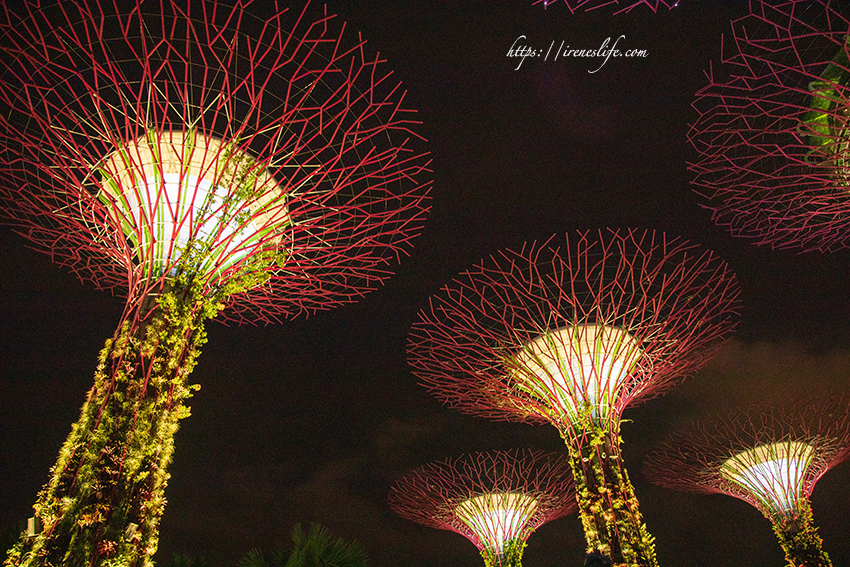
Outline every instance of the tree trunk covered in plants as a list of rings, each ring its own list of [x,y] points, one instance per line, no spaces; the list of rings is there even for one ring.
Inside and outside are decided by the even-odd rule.
[[[485,563],[485,567],[521,567],[521,561],[526,542],[517,539],[506,543],[501,553],[496,554],[493,550],[485,548],[480,551]]]
[[[794,514],[790,516],[784,514],[768,518],[772,523],[775,532],[785,553],[785,557],[789,567],[832,567],[832,562],[822,548],[822,541],[813,522],[811,507],[809,500],[801,499]]]
[[[641,567],[654,567],[658,566],[654,546],[654,539],[647,530],[639,510],[639,505],[621,458],[619,434],[610,432],[596,421],[586,425],[580,442],[573,440],[576,432],[570,431],[562,435],[567,443],[575,483],[580,516],[583,524],[588,552],[600,552],[610,557],[616,566]]]
[[[167,470],[174,448],[173,439],[180,419],[190,414],[185,402],[193,389],[187,381],[205,338],[203,322],[215,314],[221,304],[206,297],[195,286],[173,291],[165,285],[162,294],[144,297],[128,308],[121,325],[100,353],[94,384],[51,472],[52,476],[40,493],[34,510],[43,527],[41,532],[32,537],[23,536],[8,555],[6,566],[130,566],[152,565],[151,558],[158,546],[158,526],[165,504],[164,491],[169,476]]]

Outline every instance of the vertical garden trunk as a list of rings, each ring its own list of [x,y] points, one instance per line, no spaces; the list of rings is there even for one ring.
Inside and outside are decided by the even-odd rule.
[[[813,522],[811,506],[807,499],[802,499],[798,505],[800,509],[792,515],[783,515],[779,517],[770,518],[776,534],[784,551],[789,567],[832,567],[832,562],[822,548],[822,541]]]
[[[158,294],[145,296],[129,305],[119,328],[101,352],[93,386],[88,395],[80,416],[63,446],[49,481],[42,490],[34,507],[39,533],[23,537],[10,552],[6,561],[6,566],[124,566],[149,565],[158,543],[157,529],[165,504],[164,491],[168,478],[167,467],[174,451],[173,439],[180,419],[189,415],[185,400],[192,395],[188,379],[205,338],[203,322],[215,314],[218,305],[191,286],[187,289],[171,289],[165,284]]]
[[[639,510],[638,502],[622,461],[619,435],[608,431],[598,423],[587,424],[584,434],[591,439],[578,443],[570,440],[574,434],[562,435],[567,443],[575,483],[580,515],[584,528],[588,552],[597,551],[609,556],[615,564],[631,567],[654,567],[658,565],[654,548],[654,540],[647,530]]]
[[[496,553],[493,549],[483,548],[480,552],[484,560],[485,567],[521,567],[522,555],[526,545],[525,541],[518,539],[506,542],[500,553]]]

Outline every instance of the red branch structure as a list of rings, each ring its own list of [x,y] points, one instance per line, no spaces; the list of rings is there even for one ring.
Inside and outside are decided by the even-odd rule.
[[[615,15],[630,12],[641,6],[648,8],[653,12],[657,12],[659,8],[663,7],[670,9],[677,7],[682,0],[533,0],[532,5],[542,4],[544,9],[553,4],[565,4],[568,10],[573,14],[579,11],[587,12],[605,9],[613,9]]]
[[[576,511],[575,492],[568,461],[556,455],[527,451],[481,453],[427,465],[409,473],[395,484],[389,496],[390,505],[400,516],[430,527],[453,531],[466,537],[480,550],[487,567],[520,567],[522,554],[528,537],[543,524]]]
[[[241,322],[267,322],[303,315],[351,301],[380,284],[423,226],[429,162],[416,133],[415,112],[404,106],[405,93],[379,56],[369,54],[362,39],[352,38],[332,15],[309,20],[307,11],[282,10],[263,15],[263,22],[246,11],[247,1],[232,7],[211,2],[173,2],[165,1],[110,7],[98,2],[61,2],[51,8],[18,14],[7,4],[2,12],[2,101],[12,112],[1,116],[3,191],[9,198],[7,212],[20,232],[55,260],[101,288],[113,288],[133,300],[158,286],[162,275],[145,269],[146,251],[139,250],[141,235],[158,221],[175,247],[192,237],[218,247],[220,267],[204,276],[211,287],[222,283],[247,257],[270,248],[286,255],[284,265],[269,265],[264,284],[228,298],[224,318]],[[178,155],[171,174],[200,176],[214,184],[220,201],[226,201],[247,181],[254,181],[252,198],[211,203],[206,215],[229,225],[216,230],[197,218],[204,199],[193,186],[179,199],[196,201],[179,213],[169,189],[131,187],[134,178],[145,176],[146,145],[180,144],[176,137],[193,137],[201,171],[192,173],[188,155]],[[131,212],[132,204],[115,210],[121,198],[104,187],[110,177],[133,199],[167,217],[164,221]],[[255,240],[233,238],[228,230],[245,230],[261,233]],[[177,261],[172,257],[157,266],[166,273]],[[283,203],[267,200],[282,193]]]
[[[334,16],[308,6],[291,9],[265,3],[160,0],[123,3],[65,0],[43,6],[33,3],[4,3],[0,9],[0,123],[0,195],[9,222],[34,245],[85,280],[128,297],[121,325],[102,351],[93,389],[36,505],[35,529],[9,554],[8,565],[147,565],[154,554],[177,421],[189,413],[183,402],[191,393],[187,380],[204,340],[203,322],[217,315],[234,322],[269,322],[305,315],[355,300],[381,283],[424,225],[430,179],[429,162],[413,111],[404,106],[405,93],[379,56],[369,54],[361,37],[348,34]]]
[[[673,438],[649,456],[645,468],[646,475],[659,485],[675,489],[725,494],[744,500],[757,508],[770,521],[786,555],[789,566],[824,567],[831,565],[813,522],[810,497],[817,481],[831,468],[850,457],[850,404],[845,400],[828,397],[817,402],[777,405],[752,405],[736,412],[725,419],[696,425],[688,431]]]
[[[814,1],[786,0],[779,2],[751,0],[751,14],[732,23],[731,39],[725,44],[721,65],[708,72],[709,84],[698,92],[694,105],[700,115],[689,131],[689,140],[700,156],[690,167],[698,193],[703,194],[717,224],[728,227],[733,235],[751,238],[755,243],[780,248],[826,251],[848,246],[850,239],[850,171],[848,167],[848,116],[850,112],[850,65],[848,37],[850,6],[839,0]]]
[[[733,330],[737,319],[738,283],[724,262],[693,245],[650,232],[628,230],[578,234],[576,238],[523,246],[522,250],[502,252],[461,275],[431,300],[430,307],[421,311],[409,338],[409,360],[419,377],[434,395],[462,411],[491,418],[550,423],[557,427],[569,450],[589,551],[602,551],[619,563],[631,565],[656,565],[654,549],[620,456],[620,419],[625,407],[663,392],[707,361]]]

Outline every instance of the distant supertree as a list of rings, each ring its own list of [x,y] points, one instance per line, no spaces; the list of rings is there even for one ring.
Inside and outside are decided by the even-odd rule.
[[[408,355],[416,373],[436,396],[462,411],[497,419],[548,422],[556,426],[566,443],[575,480],[588,551],[600,551],[627,565],[656,565],[653,539],[647,531],[620,454],[620,415],[628,405],[660,393],[708,360],[735,326],[738,290],[736,280],[725,264],[711,254],[681,240],[641,231],[610,231],[597,236],[585,232],[563,243],[554,237],[541,245],[524,246],[519,252],[505,251],[463,274],[434,298],[412,327]]]
[[[661,486],[698,492],[727,494],[741,499],[753,505],[770,521],[784,551],[789,566],[823,567],[831,565],[813,522],[810,497],[816,483],[829,469],[850,456],[850,404],[845,400],[827,397],[817,403],[776,405],[772,404],[752,405],[732,414],[726,419],[696,425],[685,433],[676,436],[650,455],[644,470],[648,477]]]
[[[579,11],[583,11],[587,12],[604,9],[613,9],[615,14],[628,13],[640,6],[644,6],[656,13],[661,6],[670,9],[677,7],[682,0],[533,0],[532,5],[542,4],[545,10],[550,4],[566,5],[567,9],[573,14]]]
[[[564,459],[551,454],[527,451],[481,453],[430,464],[410,472],[394,485],[389,496],[390,506],[403,517],[430,527],[454,531],[466,537],[479,549],[487,567],[519,567],[527,539],[537,528],[550,521],[576,511],[575,493],[569,463]]]
[[[847,54],[850,47],[850,4],[842,0],[785,0],[780,2],[751,0],[751,14],[733,22],[731,39],[725,47],[721,65],[708,72],[709,84],[698,92],[694,106],[701,114],[689,131],[689,140],[700,155],[691,166],[697,191],[704,196],[717,224],[728,227],[733,235],[751,238],[756,243],[782,248],[830,250],[850,245],[850,170],[848,150],[850,146],[850,59]]]
[[[403,105],[404,93],[378,56],[368,54],[360,37],[351,38],[333,16],[303,6],[291,11],[260,2],[255,16],[245,10],[252,2],[159,1],[107,2],[65,0],[53,3],[4,2],[0,8],[0,196],[10,223],[33,244],[86,280],[127,297],[119,328],[101,352],[94,385],[36,504],[32,529],[9,554],[7,565],[148,565],[156,547],[177,420],[188,415],[189,377],[205,338],[204,321],[217,315],[235,322],[272,322],[353,301],[382,282],[423,224],[428,182],[427,155],[412,128],[417,124]]]

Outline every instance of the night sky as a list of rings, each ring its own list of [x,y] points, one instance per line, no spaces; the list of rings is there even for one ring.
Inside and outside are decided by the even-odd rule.
[[[167,566],[175,552],[206,557],[212,565],[231,566],[253,546],[273,549],[288,545],[290,528],[297,522],[323,522],[335,535],[363,542],[374,566],[438,567],[483,564],[474,546],[459,534],[427,528],[400,518],[385,503],[390,486],[407,471],[433,461],[472,452],[523,447],[559,451],[564,447],[554,427],[497,422],[466,416],[443,406],[418,384],[405,360],[406,336],[419,308],[455,275],[495,252],[560,233],[609,228],[646,228],[684,237],[716,252],[738,275],[742,291],[742,320],[732,342],[703,370],[666,395],[624,412],[624,455],[662,566],[782,566],[782,553],[769,524],[753,507],[730,497],[672,492],[649,485],[640,471],[644,456],[667,436],[695,420],[762,397],[821,391],[850,393],[850,251],[802,254],[759,248],[714,226],[690,186],[686,163],[696,157],[686,141],[688,124],[696,119],[690,105],[711,61],[719,60],[721,36],[746,10],[746,2],[685,1],[675,10],[641,8],[613,17],[608,9],[571,15],[563,5],[541,6],[518,0],[511,2],[331,2],[329,6],[387,60],[408,91],[408,106],[418,110],[433,158],[432,210],[423,233],[387,285],[349,306],[276,325],[235,327],[208,322],[209,339],[191,379],[203,387],[190,401],[192,413],[178,432],[157,561]],[[0,528],[24,522],[91,385],[97,353],[114,331],[123,309],[123,298],[94,290],[28,248],[22,237],[0,229]],[[813,494],[814,519],[835,566],[850,565],[850,463],[827,472]],[[579,519],[573,514],[545,525],[530,537],[523,563],[530,567],[582,566],[584,542]],[[561,44],[590,49],[623,35],[620,47],[646,49],[646,58],[611,59],[595,73],[599,60],[520,61],[505,55],[521,34],[534,49]]]

